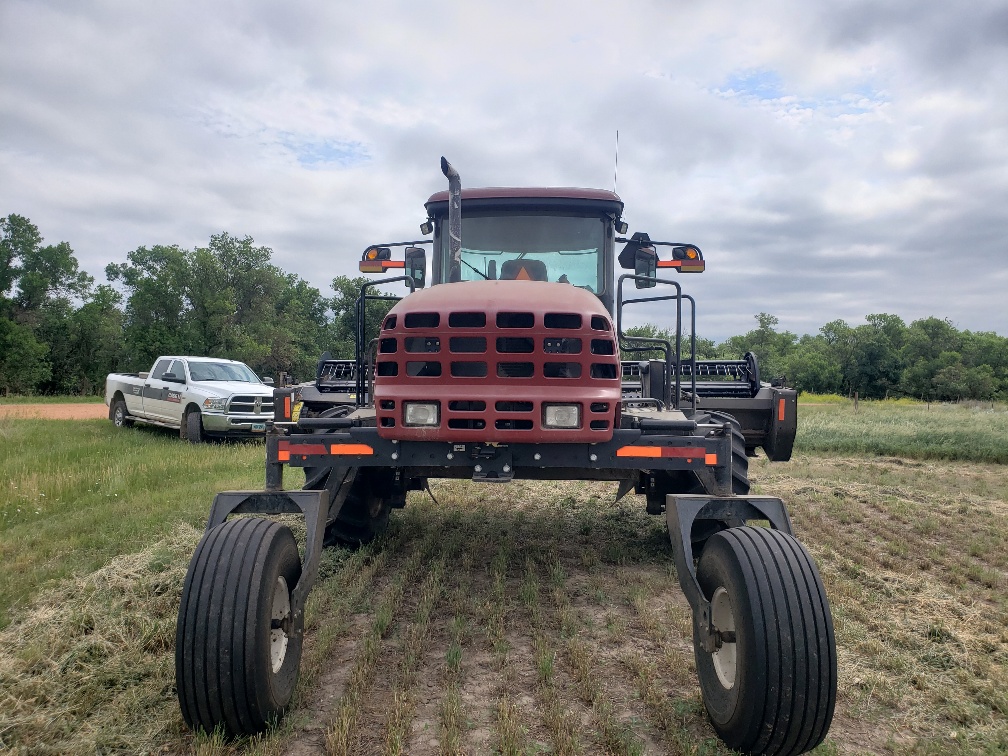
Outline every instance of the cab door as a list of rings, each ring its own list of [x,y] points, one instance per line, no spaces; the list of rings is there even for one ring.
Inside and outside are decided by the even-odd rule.
[[[163,376],[171,372],[174,364],[181,361],[165,358],[158,361],[143,387],[144,413],[149,419],[164,422],[171,422],[173,414],[172,410],[173,404],[177,406],[178,402],[169,401],[170,392],[179,393],[180,385],[164,380]]]

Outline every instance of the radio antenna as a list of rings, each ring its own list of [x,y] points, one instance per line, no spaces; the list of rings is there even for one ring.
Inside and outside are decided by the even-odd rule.
[[[619,133],[617,128],[616,133],[615,163],[614,170],[614,193],[616,193],[617,182],[618,164],[618,137]]]

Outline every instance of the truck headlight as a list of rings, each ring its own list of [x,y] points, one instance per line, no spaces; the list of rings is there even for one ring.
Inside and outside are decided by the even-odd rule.
[[[439,425],[439,405],[435,402],[404,402],[404,424],[407,426],[435,427]]]
[[[227,405],[227,400],[225,398],[211,397],[204,400],[203,405],[204,409],[224,412]]]
[[[560,429],[577,429],[580,425],[580,406],[577,404],[543,404],[544,420],[544,425],[547,428]]]

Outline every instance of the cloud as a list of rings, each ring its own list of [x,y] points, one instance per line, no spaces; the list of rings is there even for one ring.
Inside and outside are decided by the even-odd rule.
[[[275,262],[326,292],[335,274],[355,274],[360,253],[369,243],[415,238],[427,196],[445,187],[437,162],[444,153],[460,171],[465,185],[613,185],[616,130],[620,133],[617,184],[633,230],[702,246],[708,272],[682,281],[698,298],[700,333],[718,339],[750,329],[756,312],[772,312],[790,331],[808,332],[837,317],[859,322],[868,313],[950,317],[959,327],[1008,333],[1002,292],[1008,268],[1004,231],[1008,224],[1008,82],[1008,15],[998,2],[942,7],[916,3],[817,5],[789,2],[680,5],[661,2],[509,3],[285,3],[69,4],[7,0],[0,12],[0,211],[29,216],[50,242],[66,239],[93,276],[137,246],[167,242],[193,248],[223,229],[273,248]],[[664,323],[664,310],[644,307],[639,318]]]

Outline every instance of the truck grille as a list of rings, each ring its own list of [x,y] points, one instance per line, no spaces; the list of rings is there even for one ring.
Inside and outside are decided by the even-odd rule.
[[[404,317],[391,314],[383,324],[377,353],[375,393],[379,432],[386,437],[448,440],[531,441],[530,431],[560,441],[583,440],[601,441],[611,437],[620,396],[620,361],[610,320],[597,314],[504,311],[495,313],[469,312],[409,312]],[[439,402],[440,423],[438,429],[403,427],[403,401]],[[543,403],[572,403],[580,405],[580,428],[567,430],[543,428]]]
[[[234,414],[240,414],[263,415],[272,418],[273,414],[273,398],[270,396],[254,396],[238,395],[231,398],[227,412]]]

